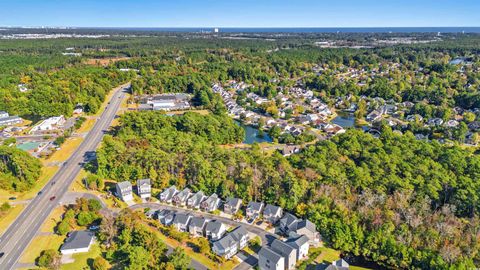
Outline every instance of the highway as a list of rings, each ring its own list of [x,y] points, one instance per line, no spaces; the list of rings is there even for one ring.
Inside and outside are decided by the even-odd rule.
[[[109,103],[97,121],[92,129],[78,148],[39,193],[28,205],[20,215],[9,227],[6,231],[0,238],[0,252],[6,253],[0,260],[0,269],[5,270],[14,269],[23,252],[28,246],[53,209],[59,205],[59,201],[68,190],[69,187],[80,171],[84,163],[88,158],[90,153],[95,151],[102,139],[105,132],[111,124],[125,96],[126,91],[130,86],[128,83],[113,90],[114,92]],[[54,199],[50,200],[54,195]]]

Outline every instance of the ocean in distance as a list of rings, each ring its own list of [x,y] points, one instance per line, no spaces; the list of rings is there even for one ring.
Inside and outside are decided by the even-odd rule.
[[[480,33],[480,27],[374,27],[370,28],[362,27],[354,28],[356,27],[342,28],[314,28],[316,27],[308,28],[239,28],[227,27],[225,28],[219,27],[219,32],[230,33],[439,33]],[[136,27],[132,28],[92,28],[95,29],[102,29],[140,31],[167,32],[211,32],[215,28],[202,27],[204,28],[189,28],[187,27],[183,28],[179,27],[165,28],[151,28]]]

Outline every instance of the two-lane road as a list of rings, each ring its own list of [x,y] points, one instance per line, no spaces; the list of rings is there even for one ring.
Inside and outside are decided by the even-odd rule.
[[[8,229],[0,238],[0,252],[6,253],[0,260],[0,269],[5,270],[14,269],[17,262],[24,251],[35,236],[37,232],[52,210],[58,205],[59,201],[67,191],[69,187],[80,171],[85,161],[88,157],[88,153],[95,151],[102,139],[105,131],[109,128],[125,96],[126,90],[131,86],[127,84],[115,90],[108,105],[92,129],[85,138],[85,139],[74,153],[62,166],[50,181],[42,190],[29,204],[20,215]]]

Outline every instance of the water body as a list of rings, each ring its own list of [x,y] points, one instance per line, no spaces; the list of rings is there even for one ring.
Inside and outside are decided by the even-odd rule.
[[[259,132],[258,128],[249,125],[245,125],[238,121],[234,122],[245,130],[245,137],[243,141],[243,143],[248,144],[258,143],[267,142],[271,142],[273,141],[271,137],[270,137],[265,131],[263,136],[259,136]]]
[[[240,28],[227,27],[229,28],[219,28],[220,33],[224,32],[225,33],[439,33],[480,33],[480,27],[374,27],[370,28],[360,27],[346,27],[318,28],[314,27],[310,28]],[[166,32],[205,32],[212,31],[214,28],[197,28],[193,27],[177,28],[145,28],[142,27],[138,28],[74,28],[77,29],[89,29],[112,30],[137,31]]]
[[[337,116],[333,119],[332,119],[331,123],[336,124],[344,128],[344,129],[351,128],[355,128],[362,129],[363,131],[367,131],[371,128],[367,125],[362,126],[358,126],[354,123],[356,119],[353,113],[343,112],[337,112]]]
[[[340,126],[344,128],[354,127],[355,125],[355,118],[353,114],[346,113],[342,112],[338,112],[337,116],[331,121],[331,122]]]

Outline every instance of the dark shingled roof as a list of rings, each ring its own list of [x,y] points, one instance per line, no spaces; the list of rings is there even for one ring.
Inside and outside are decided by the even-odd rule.
[[[90,244],[92,240],[95,235],[93,232],[89,231],[73,231],[65,241],[60,250],[66,250],[84,248],[89,247]]]
[[[283,256],[275,252],[269,248],[267,247],[262,247],[259,252],[258,255],[264,257],[273,262],[276,263],[281,260],[282,257],[283,259]]]

